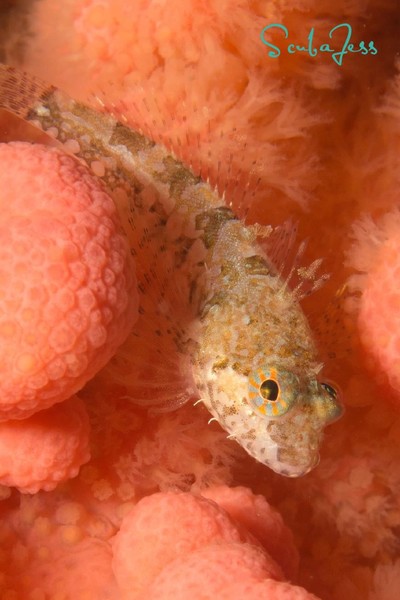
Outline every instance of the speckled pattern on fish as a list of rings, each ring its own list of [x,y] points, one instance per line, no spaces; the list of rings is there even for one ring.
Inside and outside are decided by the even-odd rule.
[[[251,455],[277,472],[289,476],[303,475],[317,464],[322,429],[339,416],[341,409],[335,390],[316,379],[321,368],[308,324],[296,296],[279,276],[274,266],[257,243],[258,228],[244,225],[211,187],[196,176],[167,150],[108,114],[94,110],[70,99],[58,90],[12,68],[0,66],[0,106],[48,132],[99,176],[115,200],[137,264],[141,321],[152,324],[152,336],[145,338],[140,322],[131,334],[130,351],[122,358],[133,380],[131,398],[151,406],[151,392],[156,398],[159,391],[162,403],[171,408],[199,397],[217,421]],[[174,368],[185,385],[183,390],[174,383]],[[154,353],[158,355],[161,367],[153,366]],[[118,371],[118,360],[117,356],[113,365]]]

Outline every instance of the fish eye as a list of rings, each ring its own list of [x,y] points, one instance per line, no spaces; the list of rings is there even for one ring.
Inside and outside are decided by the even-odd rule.
[[[337,389],[330,384],[325,382],[321,382],[320,384],[324,389],[330,396],[333,400],[337,400],[339,395],[339,393]]]
[[[263,398],[270,401],[275,401],[278,399],[280,390],[278,384],[275,380],[271,379],[266,379],[261,383],[260,388],[260,392]]]
[[[291,373],[273,368],[263,367],[251,373],[248,379],[248,396],[249,402],[255,412],[265,417],[279,417],[287,412],[295,400],[296,396],[295,392],[298,381],[297,377]]]
[[[335,421],[344,413],[344,407],[342,401],[342,394],[340,388],[336,385],[331,382],[324,381],[326,382],[319,382],[320,387],[323,389],[326,394],[326,399],[324,403],[324,413],[325,418],[328,423]]]

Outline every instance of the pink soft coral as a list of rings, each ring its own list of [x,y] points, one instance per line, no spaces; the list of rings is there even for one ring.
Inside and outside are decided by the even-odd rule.
[[[17,142],[0,145],[1,226],[0,273],[1,304],[0,337],[0,420],[23,418],[69,397],[83,386],[109,359],[128,334],[137,313],[137,298],[127,242],[121,231],[113,202],[95,178],[72,158],[53,148]]]
[[[183,555],[168,565],[142,595],[139,600],[185,600],[189,598],[197,600],[258,600],[262,598],[270,600],[318,600],[314,595],[310,594],[304,589],[275,579],[275,574],[266,555],[261,550],[254,546],[245,544],[222,543],[209,545],[187,555]]]
[[[392,61],[398,46],[397,0],[331,1],[300,0],[263,3],[238,1],[233,8],[217,0],[190,2],[194,28],[188,27],[186,1],[153,3],[138,1],[134,6],[117,0],[108,4],[102,0],[68,0],[62,3],[41,0],[35,4],[26,67],[77,95],[104,89],[111,99],[137,100],[138,107],[127,106],[133,121],[157,138],[181,138],[183,155],[197,168],[202,161],[204,174],[221,164],[221,182],[230,181],[228,199],[254,194],[258,202],[250,217],[278,223],[296,211],[296,205],[287,203],[287,195],[299,201],[317,186],[311,212],[300,216],[302,235],[310,236],[311,255],[328,257],[326,270],[332,273],[330,284],[321,292],[328,301],[348,274],[343,272],[343,254],[352,222],[365,210],[391,211],[398,198],[398,149],[393,136],[399,112],[399,87],[387,102],[386,113],[394,117],[387,127],[380,122],[375,100],[393,74]],[[302,545],[302,580],[326,599],[366,600],[372,588],[373,566],[381,562],[374,579],[375,598],[393,600],[398,588],[398,563],[388,566],[388,561],[398,556],[399,496],[398,452],[399,422],[385,406],[385,396],[377,393],[373,382],[361,365],[360,354],[352,349],[347,358],[349,318],[342,330],[343,314],[328,312],[322,339],[322,348],[340,359],[327,364],[344,387],[347,405],[358,406],[375,403],[374,409],[349,409],[344,420],[327,433],[320,468],[300,481],[283,481],[248,462],[238,471],[224,459],[218,477],[250,482],[278,501]],[[191,484],[192,464],[198,458],[202,470],[209,453],[201,451],[208,438],[198,436],[198,422],[192,420],[197,433],[189,443],[181,434],[177,452],[174,434],[180,421],[167,416],[172,429],[165,438],[165,426],[155,430],[134,448],[135,437],[117,468],[124,488],[119,499],[133,498],[140,477],[143,489]],[[298,54],[273,65],[265,61],[265,50],[258,42],[258,23],[285,22],[303,42],[312,24],[327,33],[329,15],[332,26],[344,21],[351,22],[358,38],[365,33],[380,49],[377,57],[349,56],[342,68]],[[116,453],[109,452],[110,445],[120,444],[120,428],[109,428],[110,403],[107,412],[97,407],[96,420],[103,422],[98,447],[105,461],[94,479],[107,483],[111,497],[115,488],[106,481]],[[286,584],[270,581],[256,584],[260,596],[271,597],[278,587],[291,598],[295,590]],[[324,302],[320,295],[311,297],[311,310],[320,315]],[[122,406],[111,420],[129,422]],[[246,185],[255,173],[261,180],[257,189]],[[332,120],[315,129],[309,127],[319,118]],[[210,446],[206,446],[215,460],[221,444]],[[208,145],[207,128],[219,132]],[[322,169],[308,169],[318,155]],[[316,85],[310,93],[302,96],[309,80]],[[345,79],[346,85],[332,93],[327,91]],[[163,453],[170,439],[176,451]],[[371,499],[359,511],[364,492]],[[220,78],[221,65],[229,66]],[[103,406],[110,400],[104,392]],[[179,15],[175,7],[184,7]]]
[[[234,520],[216,502],[188,493],[159,493],[146,497],[133,506],[87,502],[68,499],[72,489],[77,491],[73,483],[51,494],[42,493],[22,497],[18,510],[3,503],[0,534],[7,559],[2,566],[3,575],[0,584],[1,598],[89,598],[95,600],[187,600],[210,600],[217,597],[232,600],[251,600],[265,597],[271,600],[316,600],[303,589],[283,581],[283,572],[279,565],[245,527]],[[282,538],[283,522],[276,528],[276,513],[265,503],[260,514],[256,514],[259,497],[254,495],[252,506],[247,502],[248,518],[259,523],[261,530],[270,532],[269,546],[273,546],[275,533]],[[221,486],[214,492],[230,500],[231,509],[240,514],[240,499],[253,496],[249,489],[230,490]]]
[[[24,420],[7,421],[0,424],[0,483],[7,486],[14,486],[23,492],[35,493],[40,489],[49,490],[54,489],[59,482],[76,476],[81,465],[89,460],[89,420],[82,401],[75,396],[68,400],[44,411],[39,412]]]
[[[206,178],[209,174],[236,201],[243,198],[243,188],[250,180],[258,185],[257,195],[263,200],[289,197],[303,203],[310,189],[309,171],[315,164],[315,148],[305,134],[319,119],[316,112],[311,113],[303,103],[300,92],[282,88],[278,78],[278,62],[268,61],[259,33],[269,19],[278,22],[283,18],[281,2],[271,2],[264,7],[258,2],[236,1],[233,9],[230,0],[185,1],[151,3],[142,0],[128,4],[123,0],[109,2],[69,0],[56,7],[50,0],[43,0],[33,6],[31,26],[34,35],[29,39],[24,68],[56,84],[78,99],[90,99],[93,93],[105,95],[106,106],[115,103],[131,124],[144,129],[153,139],[164,141]],[[324,82],[337,81],[337,69],[324,69]]]
[[[239,524],[254,536],[277,562],[281,565],[287,578],[292,580],[296,578],[298,573],[299,557],[295,547],[292,533],[284,523],[281,515],[266,500],[264,496],[254,494],[249,488],[241,487],[232,488],[225,486],[215,486],[203,491],[201,495],[214,501],[220,506]]]
[[[242,488],[236,491],[221,487],[210,491],[209,495],[223,498],[229,507],[231,513],[239,516],[240,523],[228,515],[221,506],[203,497],[185,493],[160,493],[144,498],[125,516],[113,544],[113,569],[124,599],[158,600],[194,598],[198,600],[210,600],[216,597],[235,599],[256,598],[263,593],[272,600],[303,600],[315,598],[304,590],[283,582],[283,571],[262,545],[252,534],[256,521],[265,539],[267,548],[277,549],[285,535],[289,546],[289,556],[295,552],[291,539],[282,521],[277,523],[276,515],[264,500],[261,507],[260,498]],[[240,505],[243,498],[247,500],[248,519],[251,531],[246,528]],[[282,549],[276,553],[286,556]]]
[[[350,284],[354,290],[362,289],[362,294],[359,302],[358,323],[361,340],[368,354],[373,361],[373,372],[381,378],[381,372],[386,373],[393,388],[400,392],[400,291],[399,287],[400,279],[400,213],[398,209],[386,214],[377,224],[370,218],[365,218],[355,225],[356,242],[349,256],[349,262],[360,270],[361,274],[352,276]]]
[[[159,493],[143,498],[124,519],[114,542],[113,550],[114,554],[113,562],[115,575],[121,590],[134,596],[145,591],[148,585],[169,562],[206,544],[213,542],[241,542],[241,537],[239,531],[229,517],[214,504],[202,498],[189,494]]]
[[[381,155],[380,170],[372,171],[374,178],[372,189],[366,187],[366,204],[371,212],[353,223],[353,245],[347,252],[347,262],[357,273],[350,275],[349,284],[350,289],[360,295],[360,299],[352,302],[348,307],[357,315],[359,335],[368,357],[375,378],[382,380],[385,373],[392,387],[400,393],[400,294],[399,290],[400,274],[400,212],[398,208],[400,161],[400,73],[398,72],[376,110],[380,120],[380,134],[385,141],[386,155]],[[397,68],[400,72],[400,63],[398,59]]]

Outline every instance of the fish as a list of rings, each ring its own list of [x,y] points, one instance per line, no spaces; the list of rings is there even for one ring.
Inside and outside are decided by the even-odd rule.
[[[291,287],[261,241],[271,233],[271,228],[245,224],[212,186],[194,173],[167,148],[130,126],[124,115],[113,116],[100,100],[95,108],[74,100],[55,87],[10,66],[0,65],[0,108],[46,132],[66,151],[85,164],[100,179],[115,202],[127,235],[136,264],[139,296],[139,319],[125,343],[105,370],[106,375],[125,386],[127,399],[147,407],[173,411],[189,401],[203,404],[225,431],[257,461],[283,476],[300,477],[318,465],[320,444],[325,426],[337,420],[343,412],[341,394],[335,386],[319,378],[322,368],[310,326],[300,304],[300,296]],[[308,276],[312,280],[315,269],[311,268]]]

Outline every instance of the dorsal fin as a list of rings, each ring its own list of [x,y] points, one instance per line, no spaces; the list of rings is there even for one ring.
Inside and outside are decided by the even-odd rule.
[[[298,243],[297,238],[298,227],[296,222],[291,219],[287,219],[283,224],[271,229],[266,227],[258,226],[259,243],[268,256],[268,258],[285,285],[289,286],[295,296],[299,300],[319,289],[329,277],[329,274],[319,274],[318,272],[323,261],[322,258],[315,259],[311,264],[307,265],[302,264],[304,254],[307,244],[307,239]]]

